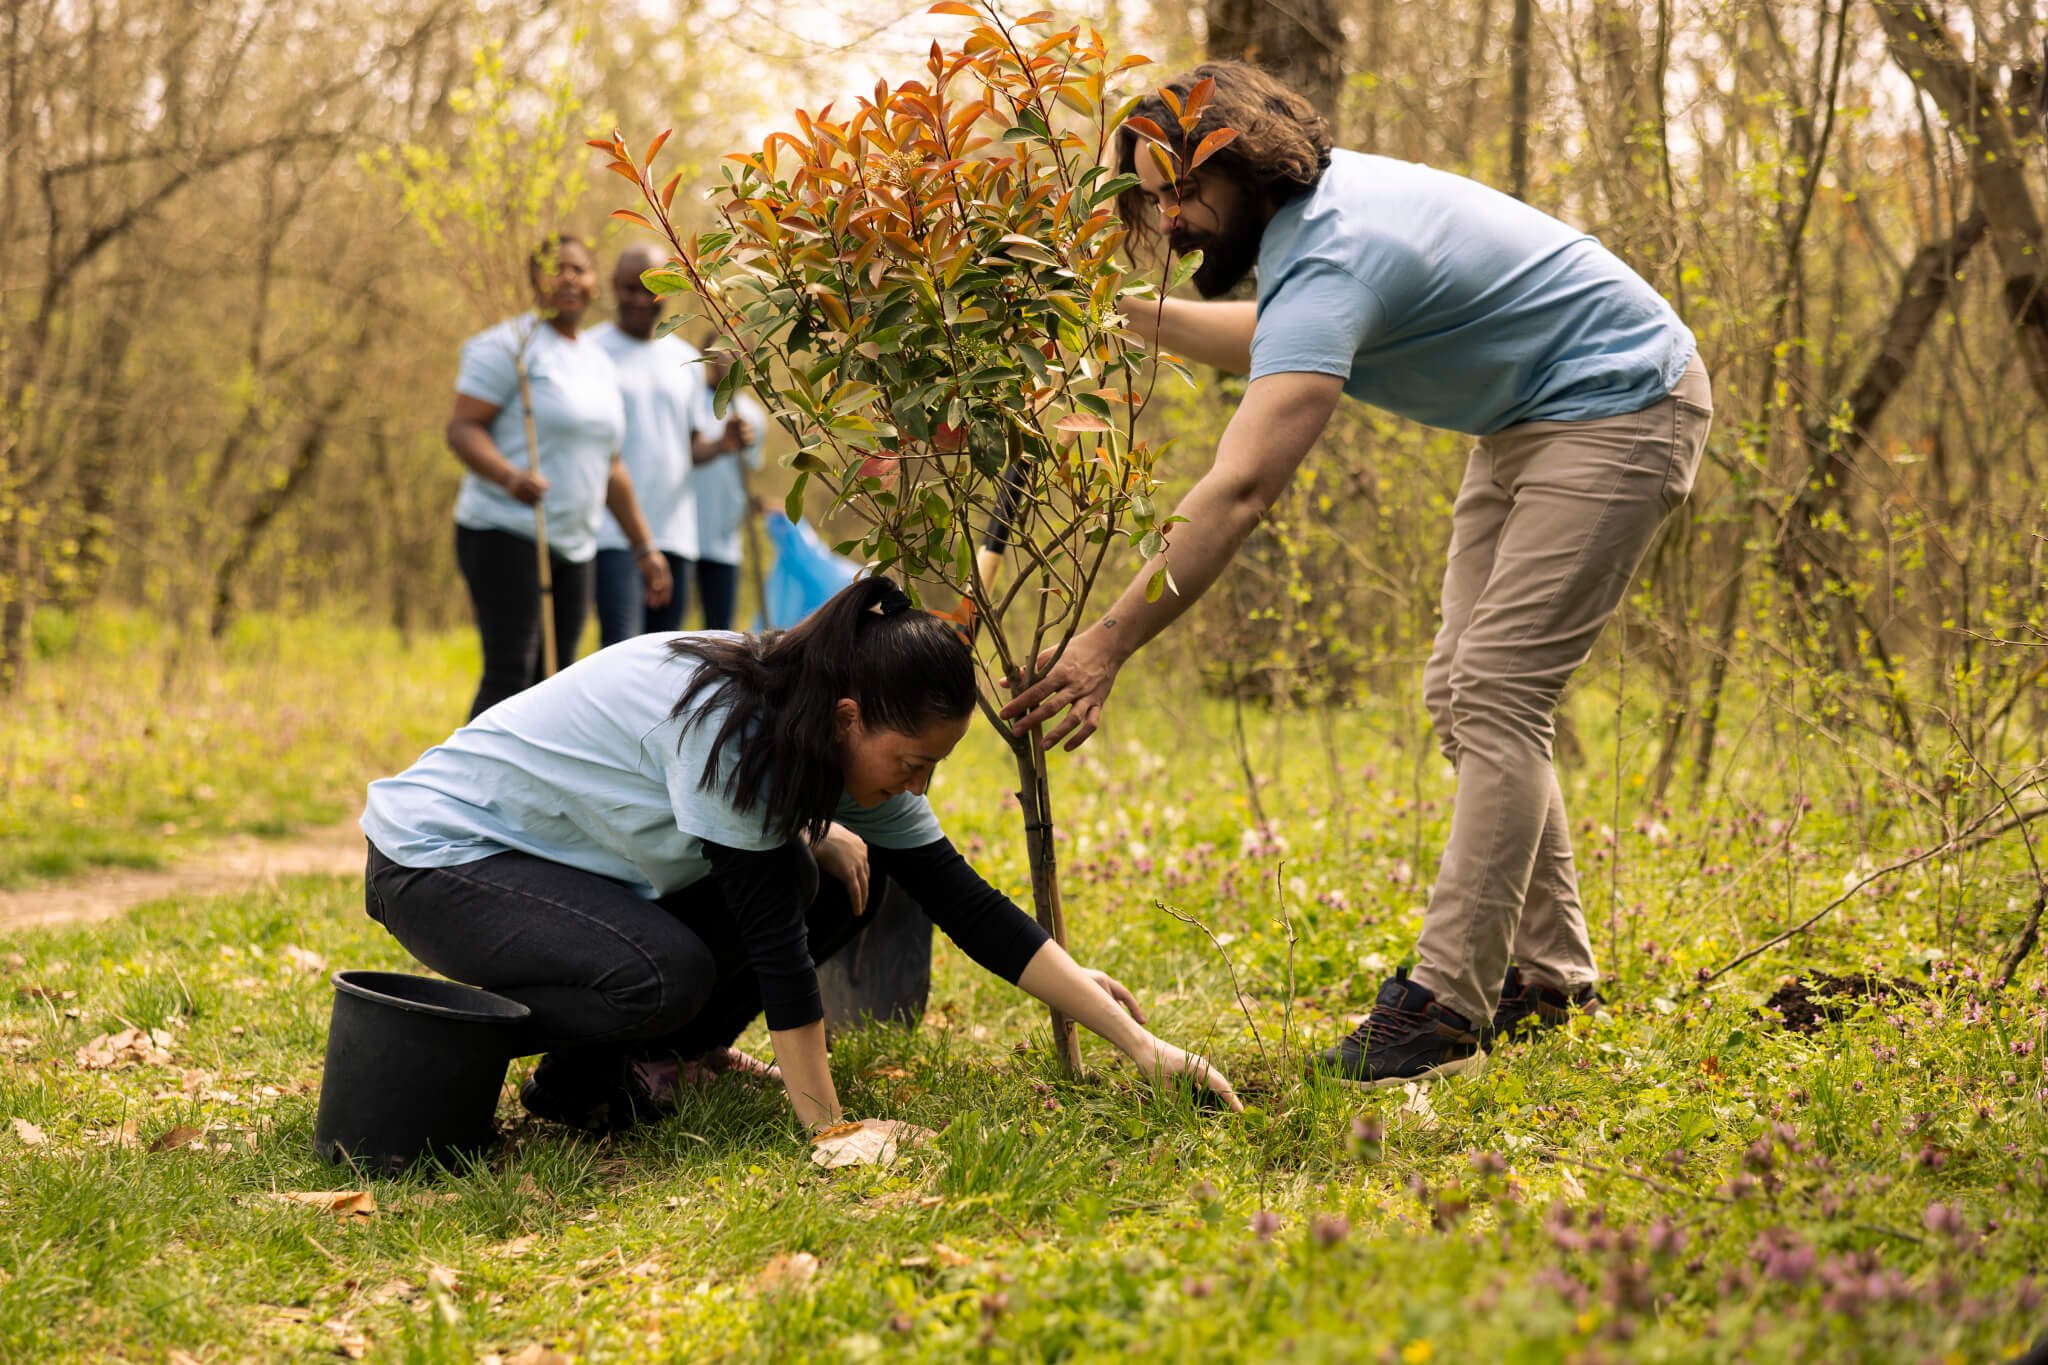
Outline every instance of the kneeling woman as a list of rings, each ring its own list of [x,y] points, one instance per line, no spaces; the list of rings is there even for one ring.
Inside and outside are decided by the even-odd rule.
[[[974,872],[945,837],[923,795],[935,767],[965,735],[976,702],[973,661],[950,625],[921,611],[887,578],[856,581],[796,628],[758,637],[712,634],[638,637],[602,651],[486,711],[398,776],[372,784],[362,825],[369,839],[367,909],[419,960],[444,975],[521,1001],[532,1009],[531,1050],[546,1053],[521,1097],[534,1114],[591,1130],[617,1129],[660,1110],[673,1095],[660,1059],[680,1058],[714,1070],[748,1063],[730,1045],[763,1010],[783,1083],[800,1120],[814,1128],[842,1117],[827,1059],[816,967],[856,934],[885,877],[894,879],[973,960],[1113,1042],[1152,1079],[1185,1075],[1240,1109],[1228,1081],[1204,1060],[1152,1036],[1121,1003],[1129,994],[1103,974],[1082,969],[1031,918]]]

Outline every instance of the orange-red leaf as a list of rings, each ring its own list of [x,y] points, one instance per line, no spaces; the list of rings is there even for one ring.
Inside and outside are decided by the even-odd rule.
[[[940,0],[940,2],[931,6],[926,13],[933,15],[953,15],[970,18],[981,18],[981,12],[963,0]]]
[[[1089,413],[1077,412],[1061,418],[1055,425],[1056,430],[1071,434],[1094,432],[1105,432],[1113,429],[1110,424],[1101,418]]]
[[[661,191],[660,200],[662,206],[666,211],[671,205],[682,178],[682,172],[678,171],[670,178]]]
[[[643,164],[651,167],[658,153],[671,135],[673,129],[665,129],[652,140],[643,159]]]
[[[1125,121],[1125,126],[1130,128],[1139,135],[1162,146],[1166,145],[1166,134],[1153,120],[1143,116],[1133,116]]]
[[[635,210],[621,208],[611,211],[610,217],[635,224],[652,231],[654,226],[646,217]]]
[[[600,150],[611,151],[613,145],[609,140],[601,139],[590,139],[585,141],[587,146]]]
[[[1205,137],[1197,147],[1190,160],[1188,169],[1192,171],[1200,167],[1205,161],[1228,145],[1239,136],[1235,129],[1223,128],[1215,131]]]
[[[1177,175],[1171,158],[1160,144],[1149,141],[1145,147],[1164,180],[1170,185],[1177,183]]]

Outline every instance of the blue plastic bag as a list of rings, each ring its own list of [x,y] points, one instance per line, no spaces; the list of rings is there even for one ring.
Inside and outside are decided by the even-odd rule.
[[[857,577],[862,566],[833,552],[806,522],[793,522],[781,511],[771,510],[765,516],[767,533],[775,553],[774,564],[763,580],[763,616],[756,619],[755,629],[786,628],[797,624]]]

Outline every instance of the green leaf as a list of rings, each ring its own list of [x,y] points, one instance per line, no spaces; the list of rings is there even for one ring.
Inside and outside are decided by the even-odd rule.
[[[641,281],[648,290],[658,296],[662,296],[689,291],[692,287],[688,274],[673,266],[651,267],[642,273]]]
[[[729,412],[733,398],[737,391],[746,384],[746,366],[736,360],[716,387],[714,395],[714,411],[720,413]]]
[[[1203,253],[1198,249],[1186,253],[1177,259],[1171,269],[1168,279],[1168,290],[1177,289],[1187,282],[1199,269],[1203,260]]]
[[[784,505],[784,512],[793,523],[802,520],[804,513],[804,495],[809,479],[809,471],[799,471],[794,480],[785,498]]]
[[[1146,584],[1145,597],[1148,603],[1158,601],[1163,593],[1167,575],[1164,566],[1150,576]]]
[[[1131,173],[1125,173],[1103,182],[1090,193],[1089,199],[1091,208],[1115,197],[1140,183],[1140,177]]]

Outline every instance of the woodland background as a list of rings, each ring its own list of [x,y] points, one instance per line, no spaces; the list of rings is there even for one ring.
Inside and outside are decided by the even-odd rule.
[[[1892,0],[1609,3],[1604,0],[1212,0],[1191,9],[1122,5],[1075,11],[1164,73],[1206,55],[1249,56],[1288,75],[1331,116],[1339,144],[1437,164],[1506,189],[1596,234],[1671,298],[1698,335],[1716,381],[1717,427],[1697,492],[1662,541],[1603,658],[1657,714],[1640,735],[1658,797],[1714,779],[1730,688],[1824,727],[1875,774],[1940,807],[1954,788],[2031,772],[2046,670],[2042,465],[2048,451],[2048,251],[2044,251],[2043,22],[2037,1],[1921,9]],[[567,80],[591,131],[677,129],[671,147],[698,184],[797,103],[814,108],[914,59],[939,23],[914,6],[865,5],[833,18],[767,0],[576,10],[550,3],[300,3],[20,0],[0,20],[0,684],[11,690],[99,604],[142,607],[192,641],[225,636],[251,610],[387,621],[407,636],[464,619],[448,521],[458,466],[441,441],[459,340],[476,327],[441,262],[372,165],[381,149],[458,146],[474,53],[492,46],[516,88]],[[1349,404],[1240,568],[1177,641],[1220,692],[1249,700],[1332,702],[1409,687],[1432,632],[1441,553],[1465,442]],[[1222,379],[1170,395],[1174,478],[1198,474],[1235,394]],[[569,227],[618,246],[612,192],[594,185]]]

